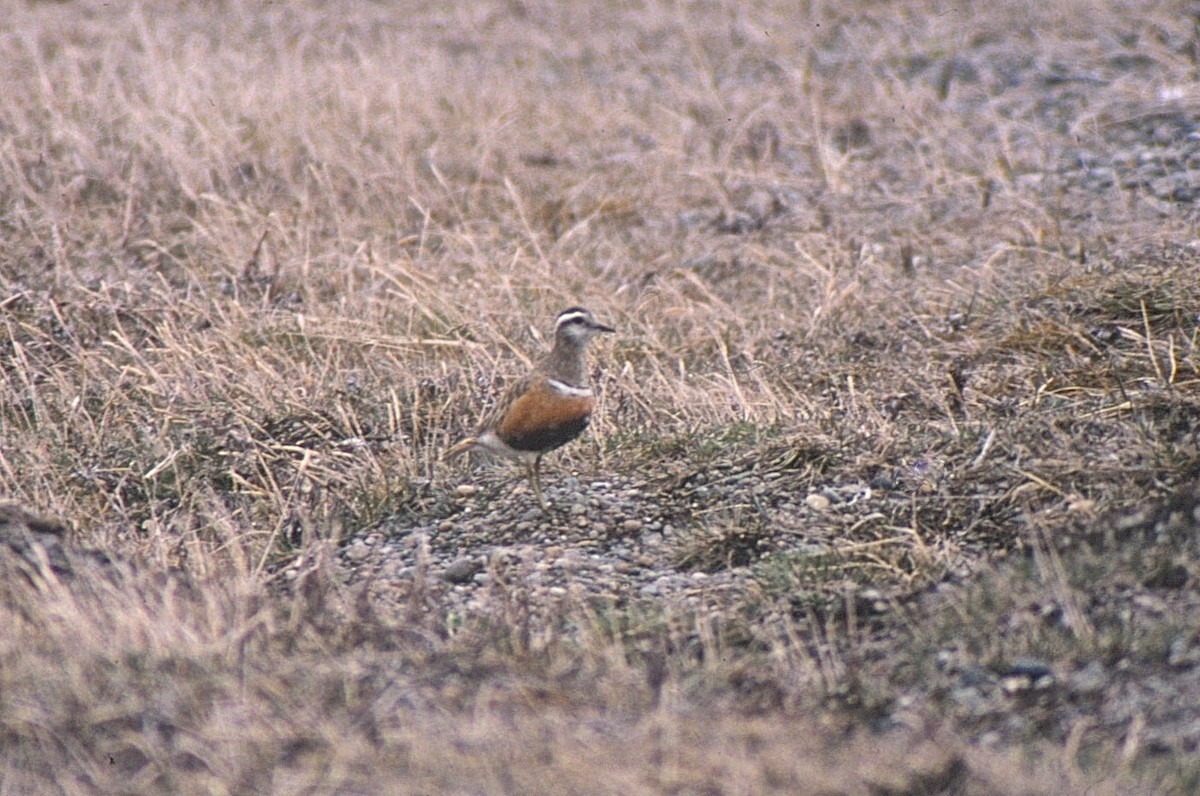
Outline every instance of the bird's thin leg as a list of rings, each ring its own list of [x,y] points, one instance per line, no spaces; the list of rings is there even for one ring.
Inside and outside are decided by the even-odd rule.
[[[539,503],[544,510],[549,510],[549,505],[543,494],[540,481],[540,466],[541,456],[537,455],[534,459],[530,466],[530,480],[536,497]]]

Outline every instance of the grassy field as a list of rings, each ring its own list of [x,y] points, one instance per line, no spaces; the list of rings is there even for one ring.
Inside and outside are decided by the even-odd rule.
[[[232,1],[181,10],[169,3],[17,2],[0,26],[0,495],[47,519],[0,511],[0,793],[910,794],[1191,793],[1200,785],[1200,591],[1195,564],[1200,516],[1200,241],[1200,18],[1187,2],[797,4],[777,2],[266,4]],[[542,349],[556,312],[580,303],[619,331],[592,351],[598,410],[586,438],[547,458],[546,479],[561,502],[583,494],[591,537],[558,515],[534,515],[516,469],[469,470],[439,457]],[[547,548],[604,563],[612,584],[560,581],[543,593],[531,578]],[[412,557],[383,578],[345,553],[370,534]],[[667,587],[621,592],[624,547]],[[479,583],[447,584],[447,563],[474,554],[488,559]]]

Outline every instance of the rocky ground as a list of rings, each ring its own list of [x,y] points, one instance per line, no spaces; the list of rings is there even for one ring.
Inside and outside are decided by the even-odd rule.
[[[0,768],[14,791],[106,792],[791,793],[1193,793],[1200,789],[1200,587],[1200,241],[1200,60],[1194,11],[1182,3],[948,7],[908,0],[850,11],[765,4],[365,6],[335,19],[319,4],[229,4],[229,13],[28,3],[0,31],[0,74],[18,87],[0,97],[0,492],[20,501],[0,508]],[[619,329],[592,352],[598,410],[585,436],[544,460],[545,511],[513,465],[439,458],[543,347],[546,317],[579,302]]]

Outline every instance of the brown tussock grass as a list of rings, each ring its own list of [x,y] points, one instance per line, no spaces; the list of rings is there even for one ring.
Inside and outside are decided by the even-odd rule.
[[[945,5],[915,1],[842,10],[781,4],[512,4],[352,6],[223,4],[220,9],[25,2],[0,26],[0,494],[68,521],[78,542],[125,562],[65,577],[23,559],[33,578],[6,580],[0,722],[10,792],[363,792],[1032,792],[1087,783],[1072,745],[1051,733],[1025,746],[1039,770],[949,736],[933,708],[881,742],[868,729],[901,688],[863,662],[877,628],[854,618],[855,590],[878,587],[893,607],[940,580],[972,571],[986,554],[1035,548],[1048,573],[1056,566],[1046,536],[1092,529],[1098,514],[1142,505],[1194,468],[1197,388],[1195,214],[1138,189],[1092,190],[1073,178],[1081,156],[1122,164],[1156,118],[1189,113],[1195,54],[1183,4]],[[757,543],[779,529],[752,512],[701,516],[677,563],[715,570],[754,565],[755,594],[717,619],[678,609],[563,603],[540,615],[498,590],[485,616],[455,616],[421,572],[392,601],[345,585],[334,544],[391,518],[449,517],[452,487],[464,476],[438,459],[541,348],[554,313],[580,302],[620,330],[595,353],[600,400],[591,439],[556,456],[563,470],[629,474],[661,486],[656,502],[681,501],[689,477],[719,469],[780,471],[800,496],[828,484],[886,482],[912,499],[872,514],[823,515],[803,530],[820,552],[772,558]],[[1045,577],[1063,605],[1080,604],[1069,578]],[[1055,63],[1087,87],[1060,93]],[[1008,654],[980,642],[983,662]],[[302,560],[296,583],[277,573]]]

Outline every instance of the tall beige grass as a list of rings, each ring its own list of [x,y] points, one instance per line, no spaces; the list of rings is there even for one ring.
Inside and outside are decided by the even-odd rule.
[[[6,793],[56,786],[60,792],[713,792],[818,791],[863,793],[895,772],[848,776],[869,741],[792,756],[796,710],[846,678],[844,638],[813,654],[789,620],[728,638],[667,612],[640,648],[581,605],[566,605],[532,633],[549,633],[543,649],[525,648],[519,621],[452,635],[428,594],[392,615],[317,566],[306,589],[270,591],[268,573],[300,554],[328,564],[333,542],[392,515],[423,516],[446,504],[455,475],[438,454],[471,426],[499,383],[539,353],[555,312],[581,302],[620,331],[595,352],[601,395],[592,444],[562,451],[565,467],[646,476],[707,461],[658,459],[674,440],[726,439],[743,426],[782,443],[838,440],[840,461],[855,478],[946,448],[945,461],[987,463],[996,406],[1061,401],[1061,416],[1109,412],[1120,389],[1140,407],[1196,392],[1195,324],[1177,310],[1195,303],[1192,262],[1154,275],[1171,289],[1142,303],[1140,338],[1096,378],[1087,342],[1060,315],[1102,297],[1104,317],[1131,322],[1116,258],[1195,237],[1195,216],[1123,191],[1050,190],[1066,149],[1108,151],[1134,115],[1195,107],[1186,3],[937,4],[639,3],[263,4],[234,1],[207,6],[31,2],[11,5],[0,33],[0,494],[69,521],[78,542],[132,560],[140,573],[9,588],[0,695]],[[1132,423],[1104,442],[1057,436],[1116,453],[1096,470],[1072,464],[990,482],[1003,502],[1060,521],[1101,471],[1118,507],[1147,483],[1123,479],[1119,447],[1140,433]],[[955,70],[981,52],[1000,59],[1009,46],[1019,74],[1043,74],[1056,61],[1107,78],[1118,55],[1150,59],[1154,83],[1120,78],[1087,101],[1045,112],[1036,82],[1003,87]],[[923,782],[1002,788],[1007,753],[975,755],[965,776],[957,744],[921,726],[917,754],[902,740],[882,744],[881,760],[912,762],[890,793],[919,793]],[[880,563],[920,582],[963,558],[951,538],[928,546],[916,504],[898,552]],[[784,724],[720,711],[755,704],[757,691]],[[975,361],[964,411],[946,374]],[[711,457],[759,454],[715,443]],[[1164,469],[1175,450],[1150,441]],[[675,637],[700,649],[654,648]],[[1094,284],[1079,261],[1104,267]]]

